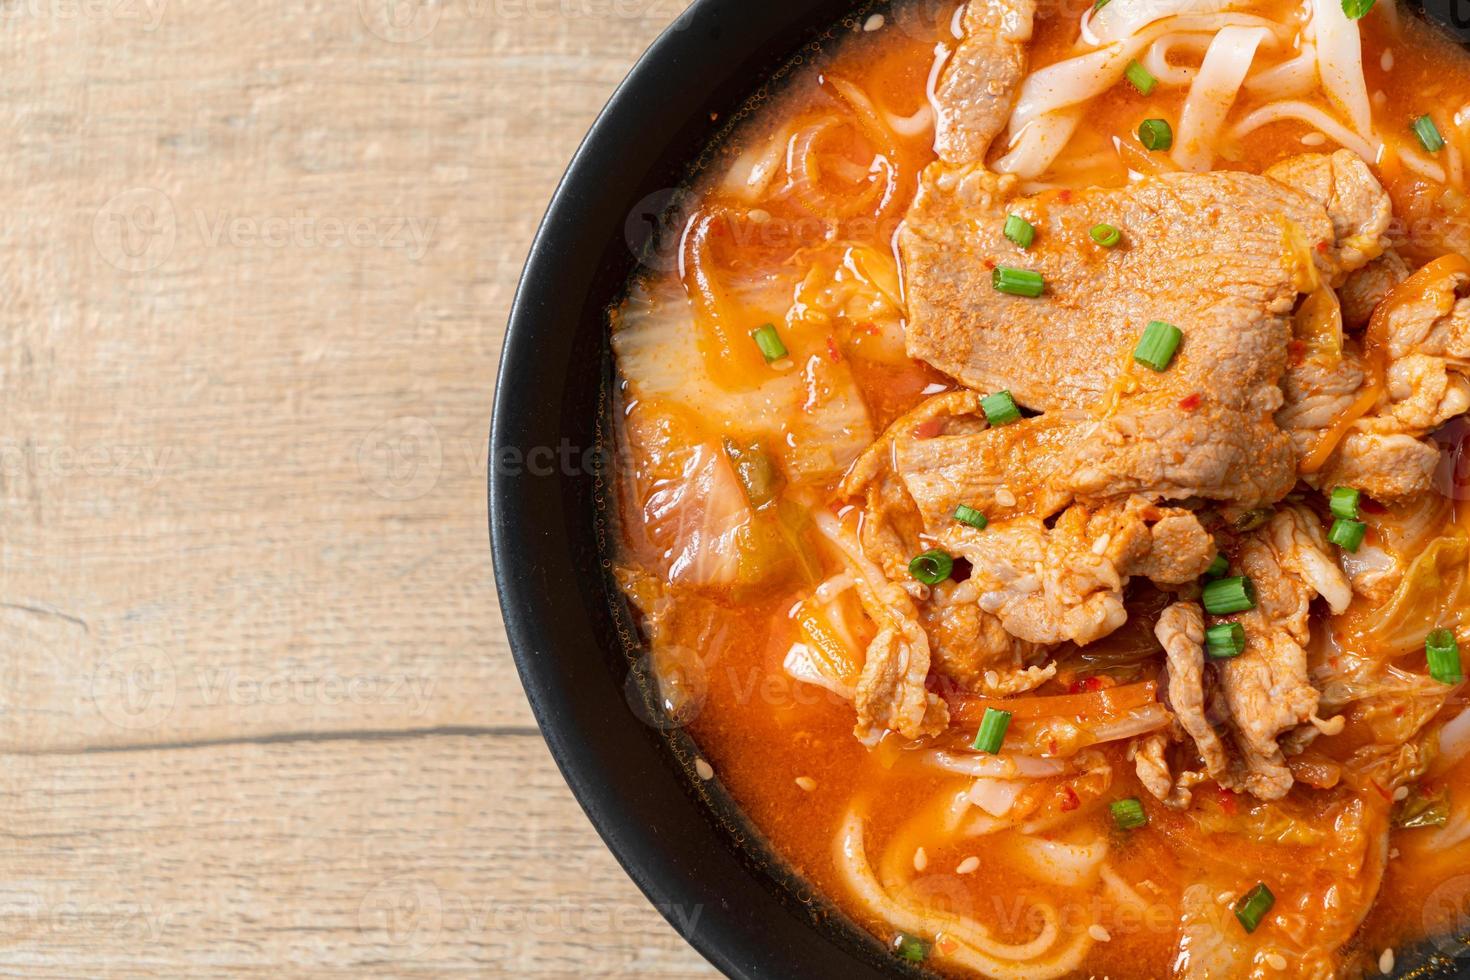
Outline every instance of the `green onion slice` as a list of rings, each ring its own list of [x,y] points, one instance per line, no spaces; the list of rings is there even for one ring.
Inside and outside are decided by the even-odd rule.
[[[1127,80],[1144,96],[1150,95],[1159,81],[1135,59],[1126,66],[1124,74]]]
[[[1431,676],[1436,680],[1446,684],[1455,684],[1463,681],[1463,671],[1457,639],[1452,631],[1442,628],[1431,631],[1427,636],[1425,643],[1426,656]]]
[[[979,752],[994,754],[999,752],[1012,716],[1012,712],[987,707],[972,747]]]
[[[1011,214],[1006,217],[1003,230],[1004,236],[1022,249],[1029,248],[1035,237],[1035,227],[1019,215]]]
[[[962,504],[957,506],[952,517],[958,522],[965,524],[978,530],[984,530],[988,524],[988,520],[985,515],[978,510],[967,505]]]
[[[1256,602],[1256,593],[1251,579],[1246,576],[1235,576],[1216,580],[1206,584],[1202,591],[1202,602],[1207,612],[1216,615],[1222,615],[1254,609]]]
[[[919,938],[905,933],[899,933],[894,939],[894,949],[901,958],[916,963],[922,962],[928,957],[930,950],[930,944]]]
[[[1145,826],[1148,822],[1148,817],[1139,799],[1132,797],[1111,801],[1109,808],[1115,824],[1120,830],[1130,830]]]
[[[1009,294],[1034,298],[1041,295],[1045,287],[1043,275],[1035,271],[999,265],[992,272],[992,284],[994,289]]]
[[[1182,332],[1174,325],[1161,321],[1151,321],[1147,326],[1133,354],[1134,360],[1147,366],[1158,372],[1166,371],[1182,338]]]
[[[1237,918],[1248,933],[1254,932],[1274,904],[1274,895],[1264,883],[1259,883],[1244,896],[1236,902],[1233,909]]]
[[[1331,491],[1329,502],[1330,511],[1336,517],[1352,520],[1357,520],[1359,516],[1360,492],[1356,489],[1344,486],[1338,486]]]
[[[918,555],[911,560],[908,566],[911,576],[925,585],[935,585],[949,578],[953,570],[953,558],[947,553],[938,549],[931,549]]]
[[[1349,552],[1356,552],[1363,541],[1367,525],[1359,521],[1339,517],[1334,520],[1328,534],[1328,540]]]
[[[1341,6],[1344,13],[1350,20],[1359,20],[1368,13],[1374,5],[1375,0],[1341,0]]]
[[[1143,121],[1139,126],[1138,135],[1145,148],[1152,151],[1167,151],[1172,147],[1173,137],[1172,128],[1166,120],[1157,118],[1151,118]]]
[[[767,323],[752,331],[751,335],[767,362],[773,362],[788,356],[788,352],[777,331],[773,324]]]
[[[1008,390],[1003,390],[983,397],[980,403],[980,407],[990,426],[996,427],[1014,422],[1021,418],[1020,411]]]
[[[1105,223],[1100,223],[1091,227],[1089,234],[1092,240],[1100,246],[1107,248],[1115,247],[1121,240],[1121,231],[1113,225]]]
[[[1439,152],[1446,145],[1432,118],[1426,114],[1415,119],[1411,127],[1425,150],[1431,154]]]
[[[1204,572],[1206,578],[1214,579],[1223,576],[1229,569],[1229,562],[1223,554],[1218,553]]]
[[[1239,655],[1245,650],[1245,631],[1238,621],[1211,625],[1205,632],[1206,649],[1210,657],[1216,659],[1228,659]]]

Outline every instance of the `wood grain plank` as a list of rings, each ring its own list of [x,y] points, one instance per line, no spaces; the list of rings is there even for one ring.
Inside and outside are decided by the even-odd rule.
[[[0,123],[9,137],[0,167],[0,255],[6,270],[0,322],[0,641],[0,748],[14,750],[148,743],[284,732],[531,724],[503,642],[490,576],[484,505],[488,412],[505,316],[528,240],[566,160],[617,79],[681,5],[677,0],[458,0],[426,5],[369,0],[300,4],[128,0],[104,4],[29,4],[0,31],[0,50],[24,68],[0,76]]]
[[[7,817],[0,838],[0,974],[29,976],[294,975],[717,976],[628,882],[565,790],[538,737],[506,736],[318,741],[4,758],[0,797]],[[696,930],[701,909],[686,912]]]

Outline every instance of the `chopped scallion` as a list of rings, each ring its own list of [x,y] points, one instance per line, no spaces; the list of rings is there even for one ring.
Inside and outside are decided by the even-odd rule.
[[[1133,60],[1126,66],[1124,74],[1128,81],[1144,96],[1150,95],[1156,86],[1158,81],[1148,70],[1137,61]]]
[[[1132,797],[1111,801],[1109,808],[1115,824],[1121,830],[1130,830],[1145,826],[1148,822],[1148,817],[1139,799]]]
[[[1413,122],[1411,127],[1425,150],[1432,154],[1444,149],[1445,143],[1432,118],[1427,114],[1419,117]]]
[[[949,578],[953,570],[953,558],[947,553],[938,549],[932,549],[918,555],[911,560],[908,566],[911,576],[925,585],[935,585]]]
[[[987,707],[972,747],[982,753],[995,754],[999,752],[1012,716],[1011,712]]]
[[[1174,325],[1161,321],[1151,321],[1147,326],[1133,354],[1134,360],[1149,367],[1158,372],[1166,371],[1182,338],[1182,332]]]
[[[1214,579],[1223,576],[1229,569],[1229,563],[1227,558],[1222,554],[1218,553],[1204,572],[1205,578]]]
[[[982,411],[991,427],[996,427],[1014,422],[1021,418],[1020,411],[1008,390],[1004,390],[984,396],[981,400],[980,405]]]
[[[1089,234],[1092,240],[1100,246],[1107,248],[1115,247],[1121,240],[1121,233],[1119,229],[1111,224],[1100,223],[1091,227]]]
[[[1356,552],[1363,541],[1367,525],[1360,521],[1339,517],[1334,520],[1328,534],[1328,540],[1349,552]]]
[[[1248,576],[1236,576],[1214,580],[1206,584],[1202,591],[1202,602],[1206,611],[1214,615],[1222,615],[1254,609],[1256,602],[1256,593],[1252,582]]]
[[[928,957],[930,950],[930,944],[919,938],[905,933],[899,933],[894,939],[894,949],[901,958],[916,963],[922,962]]]
[[[1236,622],[1214,624],[1206,629],[1206,649],[1210,657],[1217,659],[1228,659],[1239,655],[1245,650],[1245,632],[1240,623]]]
[[[992,273],[992,283],[994,289],[1008,294],[1033,298],[1040,296],[1044,290],[1044,278],[1041,274],[1032,270],[1021,269],[999,264]]]
[[[988,524],[988,520],[985,515],[978,510],[967,505],[962,504],[957,506],[953,514],[954,519],[958,522],[965,524],[978,530],[984,530]]]
[[[1141,142],[1149,151],[1167,151],[1172,147],[1173,137],[1172,128],[1166,120],[1157,118],[1151,118],[1143,121],[1140,125],[1138,133]]]
[[[1359,20],[1368,13],[1374,5],[1375,0],[1341,0],[1342,11],[1351,20]]]
[[[1356,489],[1344,486],[1340,486],[1333,489],[1330,495],[1329,502],[1330,511],[1336,517],[1352,520],[1358,520],[1359,514],[1360,492]]]
[[[1035,237],[1035,228],[1028,221],[1018,215],[1010,214],[1006,219],[1003,230],[1004,236],[1022,249],[1029,248]]]
[[[1248,933],[1254,932],[1274,904],[1274,895],[1264,883],[1259,883],[1234,904],[1234,911],[1237,918]]]
[[[1440,628],[1432,631],[1427,635],[1425,643],[1426,656],[1431,676],[1442,683],[1455,684],[1463,680],[1463,672],[1457,639],[1451,630]]]
[[[752,331],[751,335],[767,362],[773,362],[788,356],[788,352],[777,331],[773,324],[767,323]]]

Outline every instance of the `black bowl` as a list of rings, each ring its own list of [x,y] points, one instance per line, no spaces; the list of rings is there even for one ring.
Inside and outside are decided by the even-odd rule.
[[[695,775],[693,743],[652,702],[629,611],[610,575],[611,498],[606,472],[612,375],[606,312],[620,295],[661,212],[739,110],[762,98],[766,80],[859,23],[882,3],[853,4],[834,0],[699,0],[649,49],[620,86],[574,157],[534,241],[511,313],[494,405],[489,468],[490,522],[495,574],[507,632],[528,699],[562,773],[607,845],[649,900],[690,943],[727,975],[744,978],[873,978],[916,974],[787,869],[717,783]],[[1456,963],[1427,949],[1416,957],[1400,951],[1401,967],[1422,964],[1436,976],[1456,976]],[[1430,17],[1451,23],[1456,0],[1429,0]]]

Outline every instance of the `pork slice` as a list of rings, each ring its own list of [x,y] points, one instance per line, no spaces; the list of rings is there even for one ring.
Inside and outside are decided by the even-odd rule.
[[[998,618],[980,607],[978,583],[972,578],[961,583],[947,582],[935,587],[932,598],[923,608],[923,622],[930,637],[935,669],[962,689],[990,696],[1010,696],[1032,690],[1056,674],[1056,663],[1040,664],[1046,653],[1046,647],[1018,639],[1006,632]]]
[[[1160,507],[1138,496],[1093,507],[1077,504],[1062,512],[1050,529],[1036,517],[1020,517],[990,525],[982,531],[955,524],[937,534],[941,545],[970,561],[981,608],[995,615],[1008,634],[1030,642],[1049,645],[1070,641],[1082,646],[1114,631],[1126,620],[1122,591],[1132,576],[1152,573],[1161,584],[1175,584],[1200,576],[1215,554],[1215,544],[1189,511]]]
[[[1349,273],[1361,268],[1384,252],[1383,239],[1392,219],[1391,202],[1387,193],[1364,161],[1356,153],[1343,149],[1330,154],[1304,154],[1281,161],[1264,171],[1267,176],[1300,190],[1324,207],[1332,221],[1334,233],[1332,280],[1335,286]]]
[[[1032,34],[1036,0],[991,0],[967,4],[962,23],[963,36],[936,88],[937,117],[935,147],[941,160],[949,164],[982,163],[991,142],[1005,127],[1018,88],[1028,68],[1027,46]]]
[[[1374,310],[1396,286],[1409,276],[1410,271],[1407,264],[1397,252],[1390,249],[1374,260],[1350,275],[1338,290],[1344,325],[1348,329],[1357,330],[1366,326]]]
[[[1167,654],[1168,701],[1180,725],[1193,741],[1209,775],[1218,780],[1224,780],[1229,763],[1224,744],[1206,716],[1203,686],[1204,666],[1204,618],[1199,606],[1193,602],[1177,602],[1165,608],[1155,627],[1155,634]]]
[[[1246,634],[1246,649],[1241,655],[1220,662],[1218,670],[1223,694],[1245,770],[1244,787],[1261,799],[1278,799],[1290,789],[1293,779],[1277,740],[1284,734],[1306,723],[1328,728],[1317,716],[1320,693],[1310,682],[1304,647],[1309,638],[1308,611],[1313,594],[1322,594],[1334,608],[1344,608],[1351,595],[1349,584],[1330,556],[1316,516],[1298,506],[1290,505],[1279,510],[1268,523],[1245,539],[1235,560],[1240,570],[1252,579],[1257,593],[1257,607],[1238,616]]]
[[[1394,501],[1412,498],[1433,488],[1435,471],[1439,461],[1439,452],[1433,444],[1406,434],[1382,434],[1354,431],[1348,433],[1316,479],[1316,484],[1323,487],[1352,486],[1379,501]]]
[[[1001,520],[1024,514],[1044,518],[1068,503],[1068,496],[1050,485],[1060,456],[1076,438],[1077,426],[1058,415],[1033,418],[973,433],[925,438],[902,432],[895,439],[894,454],[895,465],[929,529],[936,530],[950,524],[956,507],[966,505],[980,510],[989,520]]]
[[[977,390],[1008,388],[1022,404],[1044,411],[1094,408],[1126,368],[1137,392],[1159,393],[1176,401],[1192,394],[1235,410],[1274,411],[1280,398],[1273,388],[1285,365],[1289,315],[1297,294],[1299,271],[1289,257],[1298,242],[1333,241],[1332,224],[1322,206],[1276,180],[1243,173],[1170,174],[1125,186],[1014,198],[1011,179],[979,170],[929,169],[900,236],[909,304],[908,351]],[[1186,336],[1169,370],[1159,374],[1128,369],[1138,337],[1152,319],[1176,324]],[[1047,291],[1039,298],[1011,296],[993,289],[990,271],[997,263],[1034,269],[1046,277]],[[1023,251],[1002,236],[1003,224],[1008,213],[1020,214],[1038,228],[1032,247]],[[1091,243],[1088,230],[1101,221],[1121,227],[1125,241],[1112,250]]]

